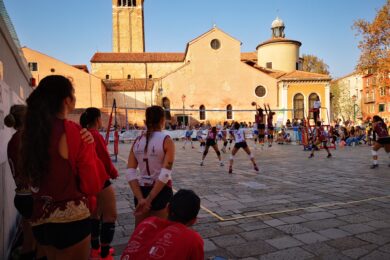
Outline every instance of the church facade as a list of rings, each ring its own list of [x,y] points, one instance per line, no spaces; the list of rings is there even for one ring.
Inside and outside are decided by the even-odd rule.
[[[271,24],[272,38],[257,45],[256,52],[241,52],[241,42],[237,39],[215,26],[208,31],[188,42],[185,53],[145,52],[143,0],[112,0],[113,12],[113,52],[96,52],[91,59],[91,73],[101,78],[106,90],[104,105],[109,107],[115,97],[118,108],[127,108],[126,113],[129,121],[141,123],[143,118],[143,109],[151,105],[161,105],[166,109],[168,119],[192,124],[202,122],[218,123],[232,120],[250,122],[254,121],[255,107],[251,105],[253,101],[262,106],[266,103],[277,112],[276,120],[283,125],[287,119],[302,119],[307,116],[315,100],[319,98],[324,108],[321,114],[322,121],[328,122],[327,110],[330,105],[329,76],[301,71],[302,59],[298,56],[301,42],[285,38],[283,21],[278,18]]]

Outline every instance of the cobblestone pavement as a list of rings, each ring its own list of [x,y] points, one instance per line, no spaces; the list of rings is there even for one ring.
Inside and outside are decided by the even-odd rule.
[[[387,164],[390,160],[382,149],[379,153],[379,168],[370,170],[370,148],[366,146],[348,147],[338,150],[331,150],[334,157],[327,159],[325,151],[316,152],[314,158],[308,159],[308,152],[302,151],[302,146],[292,145],[278,145],[268,148],[253,150],[253,143],[249,141],[253,153],[260,168],[260,174],[254,171],[247,155],[242,150],[236,155],[233,175],[228,174],[228,154],[223,155],[224,167],[220,167],[215,153],[211,149],[202,168],[199,164],[201,155],[196,142],[196,149],[191,149],[188,144],[186,150],[182,149],[182,142],[176,142],[176,156],[173,176],[175,189],[185,188],[194,190],[201,198],[202,207],[197,224],[193,227],[203,237],[205,244],[205,257],[220,256],[231,259],[390,259],[390,169]],[[121,254],[133,230],[134,220],[132,213],[134,207],[132,194],[123,176],[130,144],[120,144],[120,157],[116,165],[122,174],[114,183],[117,195],[118,218],[115,237],[113,243],[117,255]]]

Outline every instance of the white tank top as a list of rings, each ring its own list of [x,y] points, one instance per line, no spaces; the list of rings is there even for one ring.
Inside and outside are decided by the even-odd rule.
[[[133,147],[133,151],[136,159],[138,163],[138,167],[140,172],[139,182],[141,186],[152,186],[157,179],[163,166],[163,163],[165,155],[164,149],[163,147],[165,139],[168,135],[160,131],[158,132],[153,132],[149,138],[147,153],[144,152],[146,143],[146,136],[144,135],[136,139]]]
[[[234,131],[233,134],[234,132],[235,142],[238,143],[245,142],[244,133],[243,129],[237,129],[239,130],[234,130]]]

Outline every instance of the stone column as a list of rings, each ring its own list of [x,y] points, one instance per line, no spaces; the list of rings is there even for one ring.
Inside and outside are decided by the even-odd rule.
[[[285,82],[283,82],[282,91],[282,97],[281,107],[282,109],[287,109],[288,107],[288,101],[287,103],[288,95],[288,84]],[[285,122],[287,119],[288,114],[287,110],[285,110],[283,113],[284,118],[283,118]],[[283,123],[285,123],[284,121]]]

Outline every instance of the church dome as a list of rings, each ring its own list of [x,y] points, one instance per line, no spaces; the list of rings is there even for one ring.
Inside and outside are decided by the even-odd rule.
[[[271,28],[282,27],[284,27],[284,23],[283,20],[282,20],[278,17],[272,22],[271,27]]]

